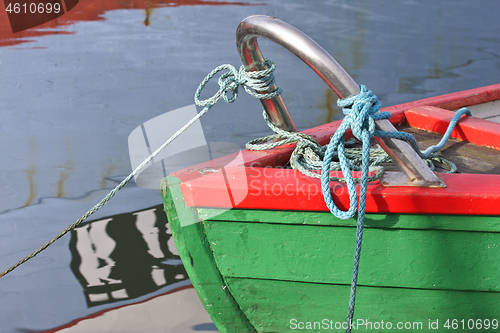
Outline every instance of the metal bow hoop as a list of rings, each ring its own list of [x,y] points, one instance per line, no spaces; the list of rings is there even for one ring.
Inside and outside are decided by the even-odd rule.
[[[283,46],[302,60],[323,79],[326,84],[333,90],[341,100],[358,94],[360,89],[358,85],[340,65],[336,62],[334,58],[313,40],[298,29],[276,18],[262,15],[256,15],[245,18],[239,25],[236,32],[236,41],[241,60],[247,71],[258,71],[266,69],[265,61],[257,42],[257,38],[264,38]],[[431,187],[444,187],[445,185],[439,177],[431,171],[427,165],[417,154],[408,143],[389,137],[377,139],[392,160],[402,169],[409,181],[407,185],[412,185]],[[272,98],[261,100],[265,110],[274,124],[284,130],[296,132],[296,128],[281,96],[276,96]],[[377,130],[388,131],[396,131],[393,125],[386,119],[375,120],[375,126]]]

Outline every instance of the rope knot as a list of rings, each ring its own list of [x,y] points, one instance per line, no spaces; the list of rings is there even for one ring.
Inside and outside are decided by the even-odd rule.
[[[380,110],[380,103],[376,95],[375,95],[363,85],[360,85],[360,92],[356,95],[343,99],[339,99],[337,103],[342,110],[346,117],[344,119],[351,128],[354,136],[359,140],[362,140],[362,131],[368,131],[370,138],[373,137],[375,130],[375,125],[374,120],[382,118],[373,116]],[[384,112],[381,116],[386,116]]]

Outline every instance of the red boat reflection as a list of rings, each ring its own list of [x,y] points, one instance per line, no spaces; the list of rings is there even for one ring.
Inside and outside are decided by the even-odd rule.
[[[209,5],[213,6],[230,5],[255,5],[247,2],[216,1],[196,0],[180,0],[176,1],[168,0],[108,0],[104,1],[88,0],[80,0],[76,7],[67,13],[48,22],[31,29],[13,33],[6,11],[2,10],[0,22],[0,46],[8,46],[15,45],[35,40],[35,37],[54,34],[72,34],[63,27],[82,21],[91,21],[104,20],[103,15],[106,11],[121,9],[145,9],[145,17],[144,24],[148,26],[149,22],[148,16],[152,8],[165,7],[172,7],[194,5]]]

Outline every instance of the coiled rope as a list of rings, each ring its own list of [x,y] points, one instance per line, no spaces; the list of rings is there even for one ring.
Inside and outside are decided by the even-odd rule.
[[[203,110],[190,120],[167,140],[119,184],[113,189],[98,203],[77,220],[41,247],[12,266],[0,274],[1,278],[40,253],[56,241],[72,230],[103,206],[157,155],[167,146],[195,122],[200,118],[222,97],[226,103],[231,103],[235,101],[238,95],[238,89],[239,85],[243,86],[246,92],[259,99],[269,99],[282,93],[281,87],[274,91],[272,88],[275,82],[273,73],[276,65],[271,61],[266,59],[267,69],[262,71],[246,72],[242,65],[238,72],[232,65],[222,65],[216,68],[206,76],[196,91],[195,96],[195,103],[199,106],[204,106]],[[228,70],[228,72],[223,73],[218,80],[219,90],[211,97],[205,100],[200,100],[200,94],[204,87],[212,77],[223,70]],[[226,95],[231,92],[231,96]]]

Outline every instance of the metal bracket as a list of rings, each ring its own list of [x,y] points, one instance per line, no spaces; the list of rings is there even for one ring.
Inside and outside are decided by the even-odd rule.
[[[441,188],[447,186],[441,186],[441,184],[431,185],[433,184],[422,184],[421,180],[417,179],[413,181],[409,180],[407,176],[401,171],[385,171],[382,176],[380,180],[381,184],[388,187],[395,186],[393,187],[400,186],[404,186],[427,187],[432,187]],[[444,183],[441,177],[435,172],[436,177],[440,179],[443,184]]]

